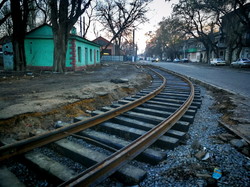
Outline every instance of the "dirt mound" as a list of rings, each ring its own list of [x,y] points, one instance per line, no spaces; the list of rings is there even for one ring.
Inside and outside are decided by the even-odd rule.
[[[41,129],[47,130],[54,129],[54,125],[58,121],[72,122],[72,119],[77,116],[88,116],[85,110],[94,110],[109,104],[113,101],[131,94],[135,93],[149,85],[151,78],[144,68],[124,63],[108,63],[80,72],[68,72],[61,74],[50,72],[30,72],[23,74],[7,74],[3,72],[0,75],[0,84],[1,88],[0,103],[0,138],[13,137],[16,139],[23,139],[34,135]]]

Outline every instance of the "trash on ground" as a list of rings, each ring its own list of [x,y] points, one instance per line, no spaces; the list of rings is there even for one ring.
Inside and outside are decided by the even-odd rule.
[[[215,179],[220,179],[222,175],[222,173],[220,169],[218,168],[214,168],[214,171],[212,177]]]

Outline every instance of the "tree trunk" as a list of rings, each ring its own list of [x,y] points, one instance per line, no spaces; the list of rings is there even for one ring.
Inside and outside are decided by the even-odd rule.
[[[218,47],[214,47],[214,51],[216,59],[217,58],[219,58],[219,48]]]
[[[54,41],[54,54],[53,71],[59,72],[63,72],[65,71],[66,63],[66,56],[68,40],[70,32],[70,31],[80,16],[84,13],[91,3],[92,0],[88,0],[83,2],[82,0],[76,0],[72,1],[64,0],[49,0],[49,4],[51,13],[51,19]]]
[[[66,61],[67,43],[67,39],[68,37],[63,34],[68,31],[61,31],[64,30],[60,27],[56,32],[55,30],[53,34],[54,36],[54,56],[53,71],[57,72],[61,72],[61,73],[65,71],[66,65]]]
[[[230,44],[229,47],[227,49],[228,52],[227,57],[227,63],[230,65],[232,61],[233,49]]]
[[[24,41],[21,41],[13,40],[13,44],[14,60],[14,69],[17,71],[25,71],[26,69],[26,63],[24,49]]]
[[[242,45],[240,45],[236,50],[236,57],[237,59],[242,57],[240,55],[242,50]]]
[[[117,55],[120,56],[121,54],[121,40],[122,36],[120,34],[120,37],[118,39],[117,51]]]
[[[209,64],[210,60],[210,51],[211,53],[210,48],[206,48],[206,62],[205,63]]]
[[[11,13],[13,25],[13,42],[14,62],[14,69],[18,71],[24,71],[26,68],[25,50],[24,46],[24,42],[27,24],[27,18],[29,10],[28,7],[28,2],[27,0],[23,1],[23,10],[21,10],[21,6],[20,1],[16,0],[11,0],[11,9],[12,15]]]

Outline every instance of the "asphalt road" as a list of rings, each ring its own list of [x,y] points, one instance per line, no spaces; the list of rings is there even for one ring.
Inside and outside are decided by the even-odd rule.
[[[162,67],[170,70],[187,76],[215,86],[234,93],[242,95],[242,96],[250,98],[250,68],[233,68],[226,66],[210,66],[205,64],[187,63],[179,63],[159,62],[155,63],[149,62],[148,63]]]

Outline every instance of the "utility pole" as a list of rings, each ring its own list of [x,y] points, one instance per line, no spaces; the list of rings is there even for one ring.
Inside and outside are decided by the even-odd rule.
[[[83,36],[82,27],[82,16],[80,16],[80,32],[81,38]]]
[[[85,16],[83,16],[83,35],[81,36],[85,36]]]
[[[133,62],[137,61],[135,59],[135,27],[133,30],[133,51],[132,62]]]
[[[186,53],[186,43],[184,43],[183,50],[184,57],[182,58],[186,58],[185,55],[186,57],[185,51]]]

